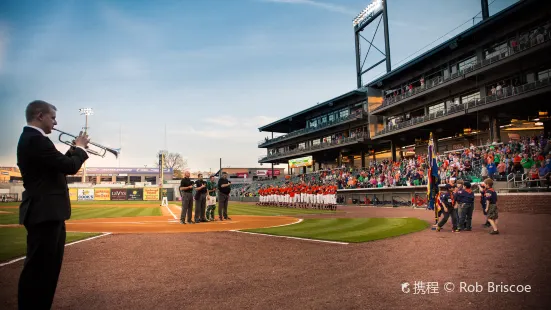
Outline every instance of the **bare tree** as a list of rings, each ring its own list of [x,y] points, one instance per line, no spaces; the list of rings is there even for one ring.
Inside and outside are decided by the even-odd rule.
[[[173,171],[174,177],[178,178],[182,178],[183,171],[187,166],[187,161],[178,153],[171,153],[165,150],[162,150],[157,153],[157,160],[155,164],[156,167],[159,167],[158,159],[160,154],[165,154],[164,169],[172,169]]]

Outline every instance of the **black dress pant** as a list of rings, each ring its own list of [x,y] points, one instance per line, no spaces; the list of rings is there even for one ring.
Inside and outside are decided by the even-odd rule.
[[[66,238],[66,230],[64,221],[51,221],[28,226],[25,226],[27,230],[27,253],[18,286],[18,304],[20,310],[27,309],[50,309],[53,301],[63,260],[65,242]]]
[[[219,217],[224,219],[228,219],[228,216],[227,211],[229,199],[229,195],[223,193],[219,193]]]
[[[205,217],[206,207],[206,194],[199,194],[197,198],[198,198],[195,202],[195,220],[196,222],[201,221],[206,221],[206,215]]]

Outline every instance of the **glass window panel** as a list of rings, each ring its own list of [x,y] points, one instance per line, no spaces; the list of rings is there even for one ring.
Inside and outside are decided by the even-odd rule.
[[[437,104],[429,107],[429,114],[431,114],[436,113],[440,111],[444,111],[444,102]]]
[[[479,100],[480,98],[480,92],[475,92],[461,97],[461,102],[463,103],[467,103],[475,100]]]
[[[542,80],[550,77],[551,75],[551,69],[547,69],[549,70],[546,70],[538,72],[538,80]]]

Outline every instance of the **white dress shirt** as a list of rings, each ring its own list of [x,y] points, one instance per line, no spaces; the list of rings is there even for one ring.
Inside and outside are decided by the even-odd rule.
[[[41,128],[30,125],[26,125],[26,127],[32,128],[40,132],[43,136],[47,137],[47,136],[43,130]],[[86,153],[86,149],[80,146],[75,146],[85,151]]]

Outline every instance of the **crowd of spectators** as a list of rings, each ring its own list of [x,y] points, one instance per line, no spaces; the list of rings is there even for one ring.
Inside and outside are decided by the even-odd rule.
[[[489,177],[495,179],[505,179],[507,175],[525,175],[525,179],[533,181],[528,185],[533,186],[537,185],[536,181],[542,185],[545,183],[549,187],[549,177],[551,170],[551,143],[548,142],[551,140],[551,132],[547,136],[543,134],[535,136],[527,136],[516,139],[504,144],[496,144],[491,146],[487,151],[482,154],[483,164],[481,172],[481,178]]]
[[[468,148],[437,154],[438,173],[442,184],[454,179],[461,179],[472,182],[478,182],[487,178],[506,180],[506,176],[512,174],[524,174],[528,180],[546,180],[548,186],[551,167],[551,134],[545,135],[519,137],[506,143],[493,142],[487,141],[486,145],[478,146],[471,144]],[[271,186],[282,186],[288,182],[299,183],[303,182],[310,185],[337,185],[338,189],[370,188],[404,186],[427,185],[427,154],[418,154],[413,157],[403,158],[395,162],[388,160],[370,161],[365,168],[348,168],[344,167],[328,170],[322,170],[311,173],[291,176],[285,179],[256,182],[244,185],[240,185],[232,189],[232,196],[254,197],[259,195],[257,190]]]

